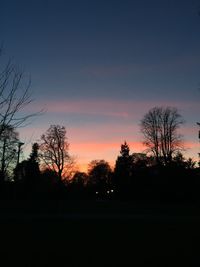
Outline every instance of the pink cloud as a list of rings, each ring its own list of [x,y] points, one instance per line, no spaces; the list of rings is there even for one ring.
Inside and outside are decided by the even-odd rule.
[[[39,103],[28,107],[30,111],[38,110],[42,106],[46,110],[46,114],[43,116],[48,116],[50,114],[66,114],[70,115],[71,114],[93,116],[102,116],[110,118],[120,118],[126,120],[132,118],[140,120],[147,111],[151,108],[155,106],[165,106],[176,107],[180,110],[181,114],[184,109],[189,112],[199,110],[199,105],[198,100],[196,103],[187,101],[159,101],[159,102],[151,100],[152,101],[143,101],[135,100],[131,101],[127,100],[114,100],[102,99],[98,100],[92,99],[90,100],[60,100],[48,101],[44,103]]]

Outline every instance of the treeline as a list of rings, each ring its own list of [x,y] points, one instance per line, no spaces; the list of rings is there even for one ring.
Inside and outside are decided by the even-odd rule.
[[[10,60],[5,66],[0,66],[0,198],[5,199],[94,199],[105,200],[109,199],[130,200],[183,201],[199,201],[199,193],[200,189],[199,180],[200,171],[193,159],[185,159],[182,153],[184,147],[182,136],[178,131],[184,121],[176,108],[170,107],[154,107],[145,114],[140,123],[140,129],[143,136],[144,144],[147,149],[145,153],[130,153],[128,143],[122,144],[119,156],[117,157],[114,169],[104,160],[94,160],[89,164],[87,173],[75,171],[75,160],[69,153],[69,144],[67,139],[65,126],[51,125],[43,135],[38,143],[33,144],[31,153],[27,159],[20,162],[20,157],[24,143],[20,140],[17,129],[29,123],[31,117],[41,115],[42,111],[34,113],[28,113],[24,110],[32,101],[30,91],[30,81],[26,81],[24,74]]]
[[[90,197],[101,200],[107,199],[145,201],[178,202],[198,202],[200,198],[200,171],[190,159],[186,160],[181,153],[177,154],[168,165],[158,164],[154,157],[141,153],[130,153],[128,144],[125,142],[121,147],[120,155],[117,158],[114,169],[112,170],[107,162],[103,160],[90,162],[88,174],[82,173],[76,173],[72,181],[69,186],[71,190],[72,195],[76,193],[78,197],[80,192],[84,197],[84,193],[90,193]]]
[[[64,177],[59,177],[59,175],[55,170],[46,167],[41,169],[40,164],[40,149],[39,145],[35,143],[32,148],[32,151],[28,159],[20,162],[14,170],[14,175],[12,180],[5,180],[1,179],[0,198],[14,200],[46,200],[50,199],[69,200],[106,200],[141,201],[174,202],[199,203],[200,197],[200,171],[190,159],[186,160],[181,153],[177,154],[168,165],[158,164],[155,158],[142,153],[130,153],[128,144],[125,142],[121,147],[120,153],[116,160],[114,170],[110,167],[109,163],[104,160],[94,160],[88,166],[88,173],[75,171],[70,178]]]
[[[66,134],[66,127],[58,125],[51,125],[41,137],[38,143],[33,144],[31,153],[27,159],[20,162],[20,155],[24,144],[20,140],[17,131],[17,126],[4,121],[0,134],[0,197],[3,199],[66,199],[114,200],[165,201],[175,201],[198,202],[200,194],[200,169],[191,158],[185,159],[182,153],[183,146],[182,137],[178,132],[178,130],[183,121],[181,116],[175,108],[154,107],[153,109],[149,110],[141,121],[141,131],[144,137],[144,143],[147,148],[146,153],[131,153],[127,143],[122,144],[119,156],[118,156],[113,170],[105,160],[94,160],[88,164],[88,173],[76,171],[74,158],[69,153],[69,143]],[[27,117],[19,123],[22,124]]]

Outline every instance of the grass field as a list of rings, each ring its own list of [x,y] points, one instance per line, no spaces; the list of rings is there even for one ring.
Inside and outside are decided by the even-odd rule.
[[[0,266],[180,266],[185,265],[189,266],[200,265],[200,215],[198,207],[191,207],[182,205],[157,207],[150,205],[146,207],[132,203],[120,203],[102,202],[86,203],[68,203],[65,208],[59,203],[53,210],[45,209],[44,203],[40,205],[40,209],[25,209],[29,206],[16,204],[15,211],[8,207],[5,209],[1,208],[1,249]]]

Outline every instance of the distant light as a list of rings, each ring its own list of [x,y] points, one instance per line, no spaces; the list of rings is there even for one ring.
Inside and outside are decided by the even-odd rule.
[[[111,190],[112,194],[114,191],[112,188]]]
[[[96,195],[97,194],[100,192],[96,191]]]
[[[108,190],[107,193],[108,194],[111,192]]]

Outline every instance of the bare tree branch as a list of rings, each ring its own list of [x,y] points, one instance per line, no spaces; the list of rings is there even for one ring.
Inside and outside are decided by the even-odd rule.
[[[46,132],[46,133],[41,136],[40,153],[40,157],[44,164],[50,169],[56,172],[60,180],[62,179],[62,174],[68,163],[71,164],[71,158],[68,153],[69,145],[66,138],[66,130],[64,126],[56,125],[51,125],[49,129]]]
[[[7,126],[11,126],[14,128],[25,126],[29,122],[31,118],[39,115],[43,113],[42,109],[40,112],[30,113],[28,115],[25,109],[33,100],[31,97],[30,89],[31,81],[30,79],[26,80],[24,73],[17,68],[10,59],[0,72],[0,137]],[[1,54],[1,48],[0,50],[0,56]]]
[[[156,159],[157,163],[162,163],[167,164],[172,161],[172,156],[183,148],[183,144],[182,137],[177,131],[183,122],[183,120],[181,116],[178,112],[176,108],[172,108],[168,107],[167,108],[159,107],[154,107],[145,115],[140,124],[141,128],[141,132],[143,133],[144,139],[144,143],[147,147],[149,152],[152,152]]]

